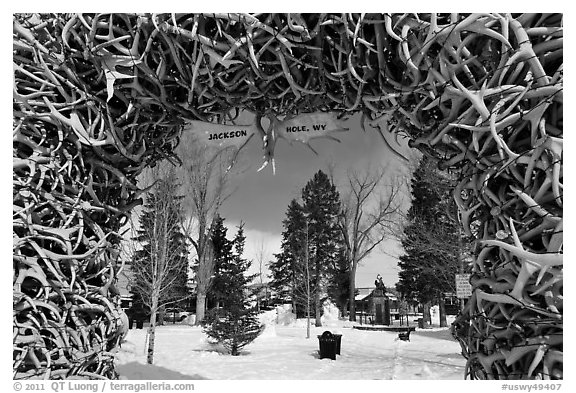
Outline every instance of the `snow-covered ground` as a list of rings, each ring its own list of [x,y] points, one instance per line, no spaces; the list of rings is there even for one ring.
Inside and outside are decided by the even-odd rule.
[[[351,323],[334,319],[325,319],[325,327],[311,327],[311,339],[306,338],[306,320],[288,321],[275,318],[270,312],[262,318],[267,327],[262,335],[245,348],[241,356],[232,357],[217,345],[208,343],[200,328],[184,324],[159,326],[156,335],[155,358],[153,366],[146,365],[146,329],[131,330],[117,355],[117,369],[122,379],[170,380],[174,379],[249,380],[354,380],[394,379],[462,380],[464,376],[465,360],[460,353],[460,346],[451,336],[447,328],[418,329],[410,335],[410,342],[398,340],[398,334],[390,331],[366,331],[353,329]],[[328,359],[319,359],[317,336],[326,330],[343,335],[341,353],[335,361]]]

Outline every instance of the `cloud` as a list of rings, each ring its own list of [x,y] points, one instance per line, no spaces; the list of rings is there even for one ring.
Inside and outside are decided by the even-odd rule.
[[[247,274],[259,274],[260,270],[259,265],[262,260],[262,278],[264,282],[269,281],[268,276],[270,272],[267,267],[268,263],[274,259],[274,254],[281,252],[281,235],[252,228],[245,224],[244,231],[246,239],[243,257],[253,262]],[[232,239],[236,233],[239,223],[232,220],[226,220],[225,224],[228,229],[228,238]],[[260,281],[257,276],[256,280]]]

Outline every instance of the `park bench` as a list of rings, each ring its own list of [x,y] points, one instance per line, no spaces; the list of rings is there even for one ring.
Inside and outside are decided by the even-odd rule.
[[[409,327],[399,333],[398,336],[399,339],[405,341],[410,341],[410,332],[416,329],[414,328],[416,327]]]

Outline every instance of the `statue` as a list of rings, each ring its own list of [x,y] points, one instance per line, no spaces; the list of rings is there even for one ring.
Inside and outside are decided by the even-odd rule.
[[[382,277],[379,273],[376,278],[375,283],[376,289],[381,290],[385,295],[386,289],[386,288],[383,282]]]

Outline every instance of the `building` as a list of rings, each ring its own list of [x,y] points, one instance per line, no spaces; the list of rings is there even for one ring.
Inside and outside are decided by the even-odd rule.
[[[273,308],[273,305],[271,304],[272,296],[272,292],[269,287],[269,283],[264,282],[262,283],[253,283],[248,286],[247,290],[250,295],[254,296],[254,300],[255,304],[260,309],[268,310]]]
[[[355,301],[356,319],[362,323],[375,323],[379,311],[378,306],[381,302],[378,298],[384,299],[387,304],[387,311],[386,311],[391,319],[395,320],[399,320],[399,302],[396,294],[389,291],[382,293],[382,291],[374,287],[369,287],[367,288],[357,288],[357,294],[355,297]]]

